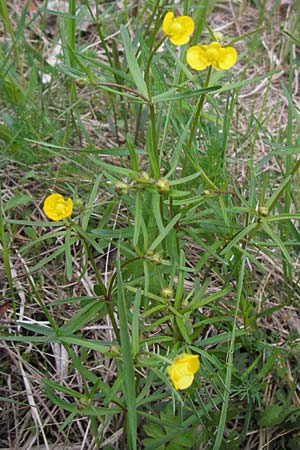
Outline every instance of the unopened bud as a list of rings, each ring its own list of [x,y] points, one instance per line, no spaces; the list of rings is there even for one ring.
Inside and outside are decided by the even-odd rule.
[[[165,178],[160,178],[155,184],[158,192],[163,195],[168,193],[170,189],[170,185],[169,181]]]
[[[129,186],[125,183],[120,181],[115,184],[114,188],[117,194],[121,196],[121,195],[125,195],[128,194],[129,188]]]
[[[160,265],[162,260],[160,255],[158,253],[154,253],[150,259],[152,263],[156,265]]]
[[[113,356],[119,356],[120,354],[120,347],[118,345],[114,344],[110,347],[110,351],[115,355]]]
[[[222,32],[218,31],[216,31],[215,33],[214,31],[214,36],[217,41],[222,42],[224,36]]]
[[[77,80],[75,81],[77,85],[81,88],[85,87],[86,86],[88,82],[87,79],[83,78],[77,78],[79,79],[75,79]]]
[[[259,215],[264,217],[268,216],[269,212],[268,208],[263,206],[262,206],[258,208],[258,211]]]
[[[82,199],[78,198],[77,197],[74,203],[74,206],[78,208],[82,208],[84,204]]]
[[[173,295],[173,291],[170,288],[166,287],[162,289],[160,293],[161,297],[168,299],[171,299]]]
[[[150,176],[148,172],[144,171],[143,171],[141,172],[140,173],[139,182],[144,183],[146,183],[150,181]]]
[[[203,195],[209,195],[210,193],[210,191],[208,190],[204,190],[203,193]]]

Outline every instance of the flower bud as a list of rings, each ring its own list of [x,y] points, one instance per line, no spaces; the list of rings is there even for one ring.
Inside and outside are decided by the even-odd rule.
[[[81,200],[78,196],[75,201],[74,206],[78,208],[82,208],[84,204],[82,198]]]
[[[140,173],[139,182],[144,183],[148,183],[150,180],[150,176],[148,172],[144,171],[143,171],[141,172]]]
[[[157,265],[161,264],[161,260],[162,261],[160,254],[159,256],[159,253],[155,253],[151,250],[148,250],[145,255],[146,259],[147,259],[153,263],[153,264]]]
[[[170,189],[170,185],[169,181],[165,178],[160,178],[155,184],[158,192],[163,195],[168,193]]]
[[[224,37],[223,33],[219,31],[216,31],[213,33],[216,40],[217,41],[222,42],[222,41]]]
[[[111,344],[110,350],[114,356],[120,356],[120,347],[118,345],[114,344],[112,346]]]
[[[263,217],[264,217],[268,216],[269,212],[267,207],[262,206],[258,208],[258,214]]]
[[[78,86],[78,87],[82,88],[86,86],[88,82],[88,80],[84,78],[79,78],[75,80],[75,81]]]
[[[129,188],[128,184],[120,181],[115,184],[114,188],[117,194],[121,196],[124,195],[128,194]]]
[[[152,257],[151,258],[151,262],[156,265],[160,265],[162,260],[160,255],[158,253],[154,253]]]
[[[160,293],[161,297],[165,298],[166,299],[171,299],[173,295],[173,291],[170,288],[166,287],[162,289]]]

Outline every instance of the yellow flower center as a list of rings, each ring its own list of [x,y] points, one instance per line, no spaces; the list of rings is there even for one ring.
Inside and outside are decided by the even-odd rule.
[[[210,47],[208,49],[207,47],[206,55],[209,62],[212,63],[218,60],[219,56],[219,49]]]
[[[170,34],[173,35],[181,33],[184,31],[183,26],[182,24],[177,21],[176,22],[176,18],[170,25]]]
[[[65,203],[60,202],[55,205],[55,210],[57,214],[66,214],[67,212],[67,211]]]

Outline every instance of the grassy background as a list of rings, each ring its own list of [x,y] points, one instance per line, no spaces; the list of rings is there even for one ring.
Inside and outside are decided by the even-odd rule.
[[[300,449],[299,410],[299,196],[299,44],[300,2],[296,1],[213,2],[115,1],[20,2],[0,0],[1,25],[0,58],[1,119],[0,123],[1,175],[0,235],[2,255],[0,270],[1,292],[0,447],[14,449],[179,449]],[[194,137],[192,126],[208,73],[191,71],[185,62],[185,48],[176,48],[167,41],[154,52],[161,36],[161,22],[167,9],[191,15],[197,24],[192,43],[211,41],[210,30],[223,32],[225,44],[232,42],[239,54],[238,63],[229,71],[212,72]],[[165,370],[175,356],[185,351],[200,355],[201,367],[191,388],[175,392]],[[54,191],[74,199],[73,223],[68,228],[62,223],[48,222],[42,212],[43,198]],[[161,175],[168,178],[172,190],[164,196],[156,193],[155,182]],[[120,181],[128,183],[128,193],[118,197],[113,186]],[[174,292],[171,299],[163,297],[160,291],[167,286]],[[149,181],[140,175],[144,170],[149,174]]]

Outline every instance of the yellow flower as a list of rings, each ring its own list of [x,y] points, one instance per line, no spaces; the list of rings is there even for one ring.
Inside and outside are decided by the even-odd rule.
[[[45,199],[43,207],[44,212],[48,218],[54,221],[58,221],[64,218],[69,217],[72,213],[73,207],[73,203],[71,198],[66,199],[65,201],[64,197],[60,194],[55,193],[50,195]]]
[[[189,41],[190,37],[194,30],[194,22],[190,17],[186,16],[181,16],[174,18],[173,12],[168,12],[165,16],[163,21],[162,28],[163,32],[170,37],[170,41],[175,45],[184,45]]]
[[[181,389],[185,389],[189,387],[192,383],[194,379],[194,374],[200,369],[199,355],[194,355],[183,353],[174,358],[172,365],[167,367],[167,373],[173,384],[176,390]]]
[[[222,47],[219,42],[213,42],[208,45],[198,45],[190,47],[187,52],[187,62],[193,69],[198,70],[205,70],[208,66],[212,65],[216,70],[226,70],[233,66],[237,60],[237,53],[234,47]]]

